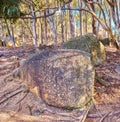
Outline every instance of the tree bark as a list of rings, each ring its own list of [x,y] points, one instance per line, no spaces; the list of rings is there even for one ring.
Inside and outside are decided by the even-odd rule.
[[[33,18],[32,20],[32,24],[33,36],[33,43],[36,48],[37,46],[37,39],[36,26],[36,21],[35,16],[36,18],[34,7],[31,5],[30,4],[31,14]]]
[[[60,15],[61,23],[61,30],[62,42],[62,48],[64,44],[64,15],[62,14]]]
[[[83,16],[82,18],[83,14],[83,11],[79,11],[80,19],[80,35],[83,35]],[[80,9],[82,9],[82,5],[83,7],[82,3],[83,4],[82,1],[83,0],[78,0],[78,4]]]
[[[21,28],[22,40],[22,47],[25,48],[25,34],[24,33],[25,29],[23,25],[22,24],[22,20],[21,23]]]
[[[88,17],[86,10],[85,13],[85,25],[84,23],[85,27],[84,26],[85,30],[85,34],[89,33],[88,32],[88,19],[87,15]]]
[[[53,16],[49,16],[48,19],[49,23],[50,23],[53,37],[54,41],[54,48],[58,47],[57,46],[57,33],[55,24]],[[46,0],[46,6],[49,7],[48,4],[49,4],[49,0]],[[48,9],[47,14],[49,14],[49,10]]]
[[[12,33],[11,38],[13,47],[15,47],[15,43],[14,30],[14,25],[11,21],[10,26],[11,24],[11,31]]]
[[[6,24],[7,32],[8,30],[8,35],[12,36],[11,35],[10,30],[8,23],[6,19],[4,19]],[[5,36],[6,36],[6,35],[5,34]]]
[[[96,21],[94,17],[92,15],[92,28],[93,34],[97,35],[97,34]],[[94,4],[90,3],[92,4],[90,4],[93,11],[95,14],[95,8]],[[92,0],[92,1],[93,1],[94,0]]]
[[[69,18],[70,30],[70,37],[72,38],[75,36],[74,31],[75,33],[74,27],[74,23],[73,25],[74,21],[73,17],[72,13],[72,12],[73,11],[69,10]],[[71,9],[71,5],[69,3],[68,7]]]
[[[46,15],[46,11],[44,11],[44,17],[45,15],[44,22],[44,38],[45,42],[44,42],[46,46],[47,44],[47,20]]]

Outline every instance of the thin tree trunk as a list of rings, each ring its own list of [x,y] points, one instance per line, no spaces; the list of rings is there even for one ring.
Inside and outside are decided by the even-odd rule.
[[[64,44],[64,15],[62,14],[60,15],[61,21],[61,30],[62,42],[62,48]]]
[[[36,21],[35,17],[36,17],[34,9],[32,5],[30,6],[31,12],[31,14],[33,18],[32,20],[32,24],[33,34],[33,43],[36,48],[37,46],[37,39],[36,26]]]
[[[120,45],[120,14],[119,16],[120,12],[119,14],[120,10],[120,1],[119,0],[115,0],[116,12],[117,20],[117,24],[118,36],[118,41]]]
[[[47,20],[46,15],[46,11],[44,11],[44,17],[45,15],[44,22],[44,38],[45,42],[44,42],[46,46],[47,44]]]
[[[6,46],[5,42],[4,38],[5,40],[5,36],[4,23],[2,19],[1,22],[2,20],[1,24],[1,28],[2,34],[1,32],[3,46],[5,47]]]
[[[98,22],[97,28],[97,32],[99,32],[100,26],[100,24]],[[99,19],[101,16],[101,10],[99,13]]]
[[[44,42],[43,41],[43,27],[42,20],[40,24],[41,24],[40,28],[41,26],[41,37],[40,35],[41,39],[40,37],[42,46]]]
[[[25,29],[23,25],[22,24],[22,20],[21,23],[21,28],[22,40],[22,47],[25,48],[25,34],[24,33]]]
[[[11,35],[10,30],[7,20],[5,19],[6,26],[8,33],[8,35],[12,36]],[[5,34],[5,36],[6,36],[6,35]]]
[[[15,43],[14,30],[14,26],[13,22],[10,22],[11,30],[11,38],[13,47],[15,47]]]
[[[1,32],[2,30],[1,37],[4,38],[5,37],[4,24],[4,23],[1,19],[1,24],[0,22],[1,26]]]
[[[74,21],[73,17],[72,12],[73,11],[69,10],[69,18],[70,30],[70,36],[72,39],[75,35],[74,34],[75,29],[74,31],[74,24],[73,26]],[[71,5],[69,3],[68,7],[71,8]]]
[[[54,40],[54,48],[58,47],[57,46],[57,33],[54,20],[53,16],[49,16],[48,19],[49,22],[51,26],[52,33]],[[49,0],[46,0],[46,6],[49,7],[48,4],[49,6]],[[48,9],[47,13],[51,12],[49,11]]]
[[[54,40],[54,48],[58,47],[57,46],[57,33],[55,25],[54,19],[51,15],[50,17],[49,15],[48,20],[51,26],[52,33]]]
[[[88,32],[88,26],[87,28],[88,24],[87,22],[88,22],[87,18],[88,19],[87,15],[88,16],[86,11],[84,12],[85,14],[85,25],[84,23],[85,27],[84,26],[85,30],[85,34],[89,33]]]
[[[112,16],[110,8],[109,11],[109,17],[110,15],[109,20],[109,26],[111,29],[112,25]]]
[[[96,21],[94,17],[92,15],[92,28],[93,34],[97,35],[97,34]],[[94,4],[91,4],[91,7],[94,13],[95,13],[95,8]],[[92,1],[93,1],[94,0],[92,0]]]
[[[68,28],[67,22],[68,24],[67,19],[65,19],[65,39],[67,42],[68,38],[68,29],[67,26]],[[66,16],[67,16],[67,15],[66,14]]]
[[[79,12],[80,16],[80,35],[83,35],[83,16],[82,18],[83,14],[83,11],[81,11]],[[78,4],[80,9],[82,9],[83,4],[82,6],[82,0],[78,0]]]

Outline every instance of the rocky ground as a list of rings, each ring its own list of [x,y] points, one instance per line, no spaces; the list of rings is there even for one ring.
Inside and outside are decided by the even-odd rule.
[[[18,67],[19,67],[19,63],[22,59],[26,59],[31,54],[35,53],[35,51],[34,47],[30,46],[24,49],[21,47],[13,49],[11,48],[0,48],[0,122],[60,122],[85,122],[98,122],[120,122],[120,50],[116,50],[112,48],[106,48],[107,59],[101,66],[97,67],[96,66],[96,71],[99,75],[100,79],[101,79],[106,83],[104,84],[99,85],[96,79],[95,88],[94,103],[93,107],[89,110],[89,108],[85,111],[73,110],[75,111],[69,110],[64,110],[55,108],[45,105],[43,101],[30,92],[28,90],[24,84],[20,81],[13,79],[4,80],[5,77],[9,75],[12,71]],[[87,119],[85,121],[85,119],[87,115]]]

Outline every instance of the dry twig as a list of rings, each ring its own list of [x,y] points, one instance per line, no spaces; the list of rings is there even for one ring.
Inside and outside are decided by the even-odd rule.
[[[108,113],[107,113],[101,118],[99,122],[103,122],[105,119],[111,112],[110,112]]]
[[[111,112],[110,111],[108,115],[107,114],[107,113],[99,115],[100,114],[88,114],[88,116],[86,117],[91,118],[101,118],[102,115],[102,117],[106,115],[108,116],[113,116],[120,113],[120,109],[119,111]]]
[[[23,88],[22,90],[20,90],[16,92],[9,96],[6,96],[2,101],[1,99],[0,104],[4,103],[5,102],[11,98],[22,92],[24,92]]]

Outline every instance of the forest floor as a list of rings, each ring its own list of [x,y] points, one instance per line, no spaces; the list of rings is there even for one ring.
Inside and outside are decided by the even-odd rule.
[[[4,80],[5,77],[15,69],[19,67],[19,63],[22,59],[26,59],[31,54],[35,53],[35,49],[33,47],[29,46],[24,49],[21,47],[13,49],[11,48],[1,48],[0,46],[0,122],[60,122],[83,122],[85,118],[84,119],[79,117],[79,112],[77,111],[67,111],[52,108],[47,106],[38,98],[26,89],[26,87],[22,82],[15,79],[9,80]],[[120,122],[120,50],[112,49],[114,48],[108,48],[107,46],[106,50],[107,60],[100,65],[101,66],[96,67],[96,71],[99,75],[101,79],[105,81],[106,83],[105,85],[101,85],[96,82],[95,85],[95,89],[94,104],[92,108],[88,111],[87,110],[87,114],[82,114],[87,116],[87,118],[84,122]]]

